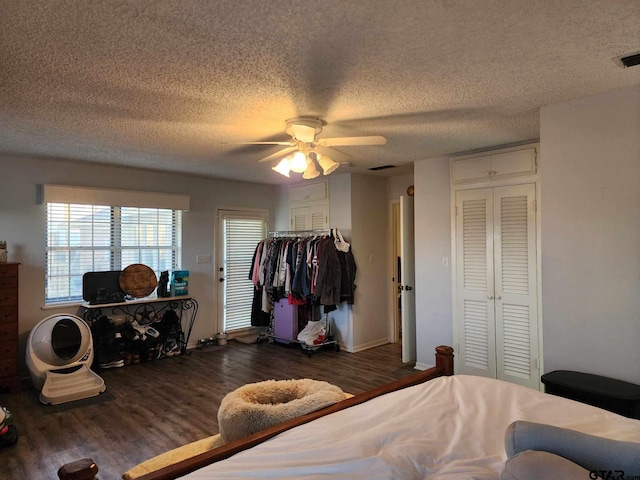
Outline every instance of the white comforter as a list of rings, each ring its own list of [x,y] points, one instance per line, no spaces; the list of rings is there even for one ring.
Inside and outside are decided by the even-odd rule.
[[[435,379],[426,383],[382,396],[358,406],[344,410],[286,432],[264,443],[221,462],[210,465],[184,477],[193,480],[235,478],[275,478],[418,479],[497,479],[506,458],[503,441],[506,427],[516,419],[555,425],[620,440],[640,441],[640,421],[630,419],[589,406],[508,383],[479,377],[459,375]]]

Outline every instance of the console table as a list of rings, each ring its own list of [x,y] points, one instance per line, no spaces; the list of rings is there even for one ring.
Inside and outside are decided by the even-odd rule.
[[[187,354],[187,346],[198,310],[198,303],[194,298],[187,296],[176,296],[172,297],[158,297],[138,299],[115,303],[97,304],[84,303],[80,306],[83,311],[83,317],[90,325],[103,315],[123,315],[128,319],[148,319],[162,313],[168,309],[172,309],[178,313],[184,335],[182,335],[179,341],[181,354]]]

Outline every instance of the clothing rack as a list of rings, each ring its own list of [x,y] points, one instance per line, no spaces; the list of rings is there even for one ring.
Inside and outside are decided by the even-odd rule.
[[[258,338],[258,342],[300,343],[308,356],[320,347],[331,345],[338,350],[340,345],[333,337],[334,326],[327,314],[337,309],[339,303],[346,302],[353,304],[354,281],[356,269],[349,243],[345,241],[337,228],[269,231],[267,238],[257,244],[249,277],[256,287],[252,304],[252,326],[268,327]],[[320,308],[324,308],[324,322],[326,335],[321,343],[309,345],[297,340],[297,336],[306,320],[321,321]],[[278,313],[276,317],[276,303]]]
[[[271,238],[282,237],[299,237],[317,235],[323,235],[330,234],[332,229],[317,229],[315,230],[288,231],[269,231],[267,235]]]

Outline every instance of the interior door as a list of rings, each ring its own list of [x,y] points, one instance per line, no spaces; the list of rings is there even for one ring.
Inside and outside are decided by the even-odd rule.
[[[483,189],[459,191],[456,194],[456,259],[458,339],[457,344],[457,370],[460,373],[496,378],[495,329],[493,253],[493,226],[492,189]]]
[[[500,379],[535,388],[539,388],[537,284],[535,185],[529,184],[462,191],[456,193],[456,269],[458,372]]]
[[[416,360],[416,336],[415,303],[414,287],[415,283],[415,259],[414,236],[414,205],[413,198],[408,196],[402,195],[400,199],[401,271],[401,302],[402,308],[401,312],[402,320],[402,362],[411,362]]]
[[[251,327],[251,316],[254,286],[248,277],[256,247],[267,235],[267,212],[218,210],[218,240],[216,249],[218,284],[218,331],[234,332]]]
[[[496,330],[497,378],[538,389],[539,383],[537,285],[535,215],[535,186],[530,184],[494,188],[493,197],[494,219],[495,296]]]

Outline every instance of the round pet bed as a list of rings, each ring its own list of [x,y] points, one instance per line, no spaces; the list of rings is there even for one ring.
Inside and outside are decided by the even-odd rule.
[[[245,385],[229,393],[223,398],[218,413],[218,423],[222,440],[226,443],[233,441],[264,429],[335,403],[344,399],[348,396],[338,387],[327,382],[305,379],[298,380],[271,380]]]

